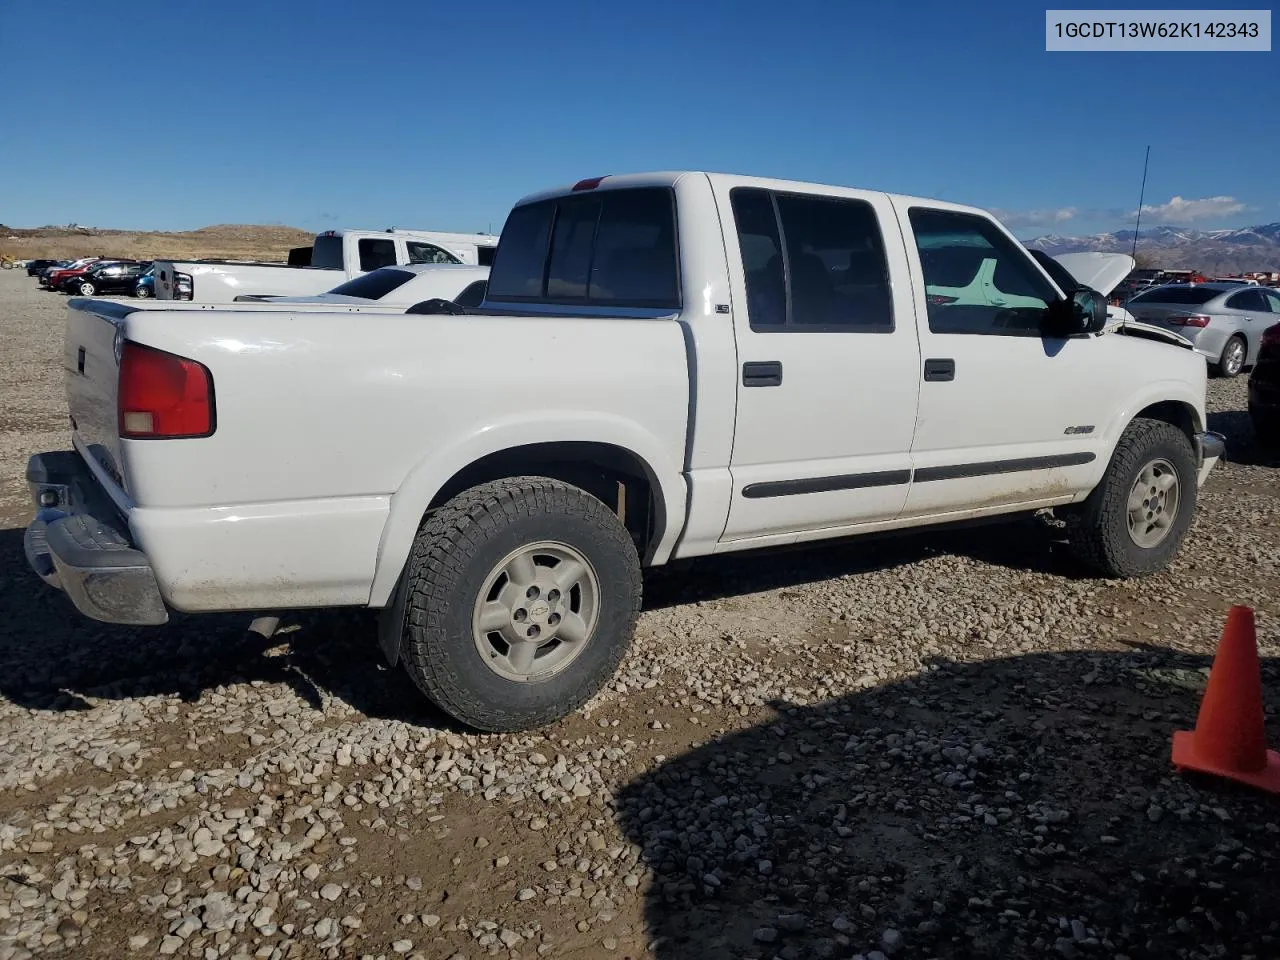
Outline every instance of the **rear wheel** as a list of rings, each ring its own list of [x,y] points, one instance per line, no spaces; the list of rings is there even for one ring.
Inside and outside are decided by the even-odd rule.
[[[1123,432],[1103,479],[1077,510],[1067,516],[1067,532],[1072,547],[1081,560],[1104,576],[1118,578],[1142,577],[1163,570],[1171,563],[1193,520],[1197,497],[1197,471],[1192,443],[1182,431],[1166,422],[1137,418]]]
[[[1225,344],[1219,360],[1215,367],[1215,371],[1220,377],[1229,378],[1237,376],[1245,365],[1247,350],[1245,341],[1240,335],[1233,335]]]
[[[462,493],[430,516],[420,530],[406,569],[406,597],[401,650],[405,669],[422,692],[449,715],[475,729],[492,732],[528,730],[561,718],[582,705],[605,684],[617,668],[631,640],[641,596],[640,566],[634,543],[619,518],[600,501],[577,487],[546,478],[524,477],[487,483]]]

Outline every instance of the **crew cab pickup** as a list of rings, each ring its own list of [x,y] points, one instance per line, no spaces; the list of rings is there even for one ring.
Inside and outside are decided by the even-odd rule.
[[[483,234],[465,234],[404,230],[369,231],[326,231],[315,236],[312,247],[291,250],[288,264],[238,260],[156,261],[154,277],[155,297],[159,300],[188,300],[204,303],[228,303],[245,296],[308,296],[321,294],[348,280],[384,266],[412,264],[460,264],[489,266],[498,238]]]
[[[350,606],[378,609],[380,648],[441,708],[470,727],[491,731],[537,728],[579,707],[611,677],[628,647],[641,603],[641,569],[693,557],[963,521],[1054,511],[1083,562],[1103,577],[1148,576],[1168,566],[1194,518],[1198,490],[1223,452],[1223,437],[1206,429],[1206,364],[1189,349],[1108,329],[1106,297],[1088,287],[1062,289],[990,213],[954,203],[782,180],[690,172],[597,177],[527,197],[509,212],[481,304],[416,314],[366,307],[357,326],[341,308],[70,300],[65,359],[73,448],[33,456],[26,472],[37,510],[25,538],[30,565],[92,619],[159,625],[174,611],[276,614],[287,609]]]

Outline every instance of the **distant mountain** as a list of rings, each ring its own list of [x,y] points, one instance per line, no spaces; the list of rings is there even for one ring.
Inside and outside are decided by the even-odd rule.
[[[1163,268],[1197,269],[1214,274],[1280,270],[1280,221],[1270,224],[1234,229],[1204,230],[1167,226],[1143,227],[1139,233],[1137,250],[1140,262]],[[1046,235],[1026,242],[1027,246],[1052,255],[1083,251],[1131,252],[1134,234],[1131,229],[1089,236]]]

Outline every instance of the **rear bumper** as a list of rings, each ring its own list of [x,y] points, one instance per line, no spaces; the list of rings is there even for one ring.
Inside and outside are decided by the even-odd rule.
[[[1220,459],[1225,453],[1225,437],[1221,434],[1214,431],[1206,431],[1195,435],[1195,444],[1198,466],[1198,474],[1197,481],[1198,485],[1203,485],[1209,474]]]
[[[75,451],[58,451],[32,455],[25,473],[37,512],[23,536],[27,563],[46,583],[65,592],[81,613],[100,622],[158,626],[170,618],[149,560],[130,540],[127,526]]]

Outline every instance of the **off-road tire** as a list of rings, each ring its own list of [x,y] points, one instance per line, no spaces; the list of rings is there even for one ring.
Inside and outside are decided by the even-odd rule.
[[[1146,576],[1163,570],[1171,563],[1194,519],[1197,496],[1197,468],[1192,443],[1181,430],[1165,422],[1137,417],[1123,431],[1103,478],[1085,501],[1065,516],[1068,540],[1076,556],[1086,565],[1106,577],[1124,579]],[[1127,500],[1142,468],[1156,458],[1164,458],[1174,467],[1179,485],[1178,511],[1170,530],[1161,542],[1150,548],[1142,548],[1129,536]]]
[[[465,725],[484,732],[510,732],[534,729],[565,717],[590,699],[614,674],[631,642],[642,594],[640,565],[634,541],[616,515],[601,501],[575,486],[543,477],[518,477],[484,484],[461,493],[429,516],[418,532],[406,569],[406,598],[400,658],[418,689],[444,712]],[[588,558],[599,580],[600,593],[597,623],[581,653],[561,671],[544,680],[518,682],[496,675],[482,659],[473,636],[472,616],[477,594],[496,563],[519,546],[548,540],[566,543]]]

